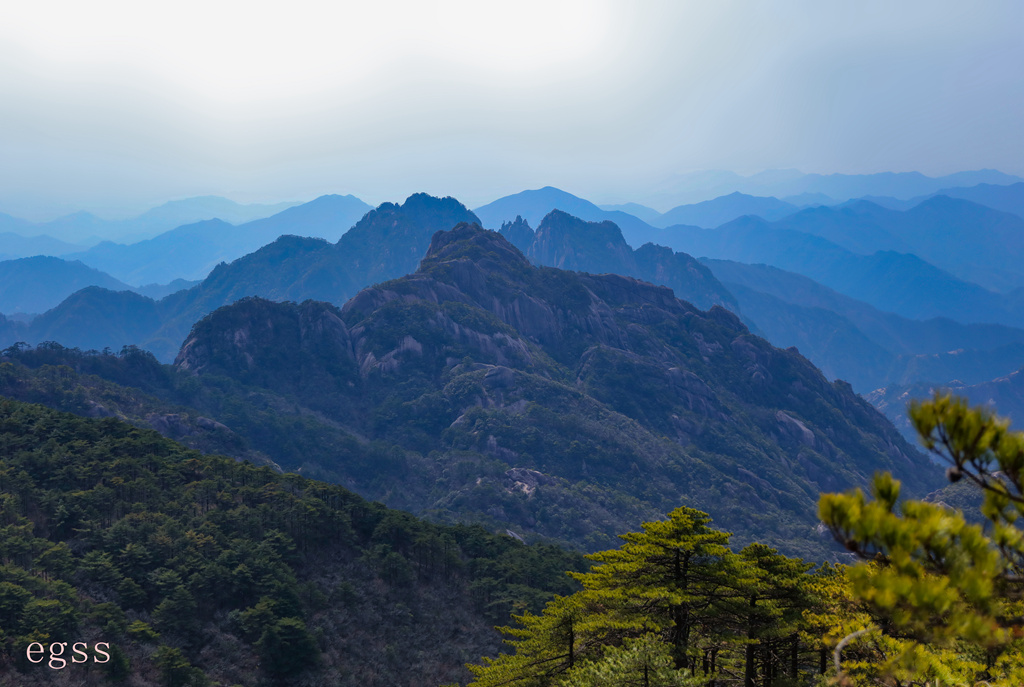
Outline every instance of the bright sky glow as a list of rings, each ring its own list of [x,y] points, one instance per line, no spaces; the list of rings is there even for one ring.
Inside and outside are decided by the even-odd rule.
[[[1024,3],[931,1],[835,3],[795,0],[766,3],[701,1],[331,2],[11,2],[0,10],[0,211],[39,216],[83,208],[114,214],[189,195],[215,193],[241,200],[307,199],[326,192],[353,193],[372,203],[400,199],[417,190],[454,195],[472,205],[527,188],[555,185],[599,201],[638,199],[676,174],[699,169],[729,169],[743,173],[790,166],[809,172],[921,171],[933,175],[987,167],[1024,176]]]

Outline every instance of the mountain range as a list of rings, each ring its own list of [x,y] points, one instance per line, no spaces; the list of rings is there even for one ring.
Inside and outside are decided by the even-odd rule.
[[[514,221],[518,215],[532,226],[537,226],[543,218],[556,209],[584,220],[592,222],[610,221],[618,226],[629,245],[637,247],[649,241],[657,233],[656,228],[633,215],[619,210],[605,210],[588,201],[556,188],[549,186],[540,189],[525,191],[502,198],[473,210],[485,228],[498,229],[502,224]]]
[[[1021,292],[998,293],[956,277],[910,253],[882,250],[869,254],[856,253],[820,236],[790,228],[793,217],[772,224],[756,217],[747,216],[712,230],[674,227],[664,230],[667,245],[692,255],[752,264],[766,264],[803,275],[848,296],[861,300],[879,309],[913,319],[945,317],[964,323],[993,323],[1015,326],[1024,326]]]
[[[375,499],[441,520],[472,520],[530,537],[552,538],[591,550],[614,543],[614,535],[681,502],[705,509],[742,539],[753,536],[789,551],[822,557],[832,544],[814,533],[816,492],[865,483],[876,469],[894,469],[910,490],[927,491],[939,482],[926,460],[844,382],[829,383],[811,363],[796,352],[777,349],[747,331],[734,315],[717,305],[703,312],[666,289],[614,274],[596,275],[535,266],[500,235],[464,222],[451,230],[435,234],[416,272],[363,290],[340,309],[325,302],[281,303],[250,297],[218,309],[195,324],[169,370],[128,351],[119,356],[9,350],[12,363],[38,356],[84,372],[92,370],[196,408],[184,416],[204,416],[236,432],[281,468],[325,475]],[[457,210],[456,201],[413,197],[405,205],[378,209],[378,218],[419,205]],[[537,230],[556,233],[559,224],[581,221],[556,213]],[[37,389],[26,371],[14,388]],[[266,437],[278,425],[286,436]],[[100,395],[92,402],[110,408]]]
[[[163,232],[183,225],[216,218],[232,224],[243,223],[276,214],[298,203],[290,202],[271,204],[242,204],[217,196],[203,196],[170,201],[132,218],[112,220],[102,219],[88,212],[81,211],[44,222],[33,222],[0,213],[0,232],[8,231],[24,236],[46,236],[76,245],[92,245],[104,239],[131,242],[153,237]],[[0,243],[0,254],[6,252]]]
[[[704,259],[704,263],[737,299],[745,321],[774,344],[781,347],[796,346],[829,377],[847,380],[862,394],[884,386],[926,380],[939,383],[957,379],[973,383],[1003,375],[1024,365],[1024,329],[988,324],[965,325],[942,316],[926,320],[915,320],[888,313],[837,292],[801,275],[764,265],[750,265],[728,261]]]
[[[256,250],[284,234],[323,238],[335,241],[372,208],[353,196],[328,195],[284,210],[271,216],[235,225],[221,219],[211,219],[176,227],[153,238],[125,245],[105,241],[83,252],[68,255],[69,259],[76,259],[132,284],[163,283],[178,279],[194,280],[205,278],[218,263],[233,260]]]
[[[914,198],[934,193],[944,188],[971,187],[981,184],[1010,185],[1024,180],[995,170],[982,170],[961,172],[939,177],[929,177],[917,172],[862,174],[806,174],[794,169],[777,169],[746,176],[726,171],[702,171],[677,175],[635,200],[651,207],[672,207],[700,202],[736,192],[759,196],[773,196],[799,205],[838,202],[869,196],[886,196],[902,199]]]
[[[200,284],[155,301],[129,293],[93,288],[73,295],[31,323],[8,323],[7,345],[16,341],[58,341],[70,346],[118,349],[132,343],[152,351],[162,360],[172,360],[191,326],[208,312],[244,297],[256,295],[275,300],[320,300],[340,305],[366,286],[415,271],[435,232],[462,222],[478,222],[476,215],[452,198],[440,199],[417,193],[400,205],[386,203],[368,213],[336,242],[286,235],[235,261],[217,266]],[[633,253],[614,224],[590,225],[558,212],[559,223],[542,225],[536,255],[543,262],[592,271],[619,271],[672,286],[681,296],[704,308],[716,303],[735,307],[735,301],[704,267],[690,257],[648,245]],[[523,222],[519,227],[532,243],[534,232]],[[592,230],[604,231],[605,240],[590,241]]]

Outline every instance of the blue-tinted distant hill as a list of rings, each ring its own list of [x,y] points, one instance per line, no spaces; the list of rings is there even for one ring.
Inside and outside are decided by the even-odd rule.
[[[38,256],[0,262],[0,311],[7,314],[18,313],[40,313],[52,308],[76,291],[89,286],[97,286],[115,291],[128,290],[129,286],[111,276],[77,261],[68,261],[55,257]]]
[[[29,236],[7,231],[9,232],[0,232],[0,260],[7,260],[40,255],[51,256],[61,256],[83,250],[84,246],[64,242],[47,235]]]
[[[518,215],[532,226],[538,226],[542,219],[553,210],[560,210],[573,216],[591,222],[611,221],[616,224],[629,245],[637,247],[656,238],[659,232],[656,228],[633,215],[625,212],[604,210],[591,202],[556,188],[548,186],[541,189],[525,191],[502,198],[474,210],[485,228],[497,230],[503,223],[513,222]]]
[[[175,279],[197,280],[205,278],[217,264],[243,256],[286,234],[324,238],[335,241],[372,208],[354,196],[326,195],[304,204],[289,208],[275,215],[235,226],[219,219],[208,220],[178,227],[150,239],[127,245],[106,242],[71,256],[132,284],[165,283]]]
[[[1024,182],[1006,185],[981,184],[966,188],[948,188],[940,190],[938,194],[973,202],[996,210],[1013,214],[1024,219]]]
[[[124,229],[139,239],[152,237],[169,229],[203,220],[219,219],[228,223],[237,225],[275,215],[291,207],[302,204],[298,202],[286,202],[270,204],[243,204],[218,196],[202,196],[180,200],[170,201],[150,210],[135,218],[126,221]]]
[[[635,203],[627,203],[623,204],[603,204],[599,206],[602,210],[613,212],[623,212],[632,215],[653,226],[658,226],[662,213],[643,205]]]
[[[858,391],[867,392],[883,386],[921,380],[940,382],[958,379],[971,383],[986,380],[1015,370],[1024,365],[1024,329],[988,324],[967,325],[942,317],[925,320],[914,320],[882,311],[865,303],[841,294],[806,277],[769,266],[706,259],[702,260],[738,300],[745,317],[777,347],[796,346],[828,376],[849,381]]]
[[[772,196],[789,200],[793,196],[815,198],[803,194],[820,194],[839,202],[869,196],[889,196],[901,199],[907,199],[933,194],[945,188],[974,186],[980,184],[1006,185],[1024,181],[1024,179],[994,170],[984,170],[961,172],[941,177],[929,177],[917,172],[868,174],[862,175],[838,174],[805,174],[797,170],[769,170],[746,177],[731,172],[713,171],[696,172],[680,175],[666,184],[649,198],[637,199],[649,205],[670,206],[700,202],[737,191],[756,196]]]
[[[297,204],[293,202],[270,204],[240,204],[225,198],[214,196],[205,196],[167,202],[134,218],[114,220],[103,219],[87,212],[77,212],[46,222],[32,222],[0,214],[0,231],[10,231],[26,236],[48,235],[67,242],[88,246],[107,240],[128,243],[150,238],[178,226],[216,218],[232,224],[238,224],[273,215]]]
[[[662,228],[680,224],[708,228],[714,228],[745,215],[757,216],[770,221],[780,219],[796,212],[800,209],[792,204],[773,197],[756,197],[738,192],[699,203],[678,206],[663,214],[653,225]]]
[[[453,198],[440,199],[417,193],[401,205],[385,203],[365,215],[334,244],[323,239],[285,235],[232,262],[219,264],[200,284],[157,301],[128,292],[106,289],[90,289],[74,294],[32,323],[26,340],[32,343],[53,339],[68,347],[120,349],[123,345],[139,345],[165,360],[172,360],[193,324],[211,311],[251,295],[277,300],[320,300],[340,305],[364,287],[415,271],[435,232],[463,222],[477,222],[476,216]],[[285,219],[263,224],[252,233],[260,238],[298,223],[309,215],[328,218],[331,200],[290,209]],[[79,312],[89,313],[89,317],[81,318]],[[131,319],[146,324],[138,327]]]
[[[650,283],[671,288],[678,298],[685,300],[705,311],[716,305],[738,312],[737,301],[706,267],[687,254],[674,252],[669,248],[648,243],[634,250],[625,241],[619,228],[612,222],[588,222],[558,210],[553,210],[543,218],[535,233],[521,217],[515,222],[502,225],[500,233],[537,265],[597,274],[610,273],[634,277]]]
[[[933,194],[907,199],[888,197],[869,196],[862,199],[892,210],[909,210],[933,197],[941,195],[968,201],[996,210],[1012,214],[1024,219],[1024,182],[1006,185],[981,184],[971,187],[944,188]]]
[[[914,319],[926,319],[945,316],[963,323],[987,322],[1017,326],[1024,324],[1024,311],[1019,293],[999,294],[972,283],[961,280],[914,255],[892,251],[880,251],[867,255],[857,254],[819,236],[780,227],[759,218],[746,216],[715,229],[669,228],[664,231],[672,247],[695,256],[722,259],[752,264],[763,263],[806,276],[839,292],[866,302],[881,310]]]
[[[841,206],[809,208],[773,223],[773,228],[799,231],[824,238],[851,251],[863,254],[884,251],[912,253],[963,280],[973,282],[991,290],[1008,291],[1024,286],[1024,218],[965,200],[936,195],[904,211],[889,209],[864,200],[852,201]]]

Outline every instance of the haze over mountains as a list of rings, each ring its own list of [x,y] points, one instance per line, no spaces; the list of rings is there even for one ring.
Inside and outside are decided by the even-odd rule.
[[[934,193],[946,188],[970,187],[982,184],[1006,185],[1024,181],[1018,177],[993,170],[960,172],[940,177],[929,177],[917,172],[862,174],[807,174],[791,169],[786,170],[774,169],[744,177],[731,171],[699,172],[678,175],[645,198],[638,200],[645,205],[669,208],[679,205],[696,203],[737,192],[758,196],[772,196],[800,205],[823,201],[838,202],[869,196],[886,196],[901,199],[910,199]]]
[[[867,200],[799,206],[821,192],[806,189],[796,202],[736,193],[660,213],[640,205],[604,207],[552,187],[510,195],[471,212],[452,199],[439,203],[419,193],[401,205],[386,203],[375,210],[353,196],[325,196],[237,226],[217,218],[179,226],[150,239],[124,244],[105,242],[66,257],[1,262],[0,343],[53,341],[95,350],[139,344],[167,362],[173,359],[194,321],[247,295],[280,300],[321,300],[340,306],[364,287],[415,271],[434,232],[472,221],[498,230],[536,265],[631,276],[665,286],[703,310],[718,304],[737,313],[756,332],[780,347],[796,346],[830,377],[848,380],[862,393],[891,384],[983,383],[1024,367],[1024,278],[1016,267],[1024,256],[1024,220],[1017,214],[1024,182],[941,188],[941,193],[920,194],[900,210]],[[215,207],[258,213],[268,208],[218,204],[217,198],[163,207],[146,214],[149,222]],[[875,189],[885,178],[859,179],[856,188],[885,192],[875,199],[895,206],[894,196],[932,184],[897,175],[887,189]],[[983,171],[936,181],[1008,180]]]
[[[814,532],[816,491],[865,482],[875,469],[893,469],[919,492],[937,484],[938,474],[873,409],[842,382],[830,383],[803,357],[751,335],[733,314],[716,304],[702,311],[666,289],[617,274],[593,275],[533,265],[500,235],[464,221],[448,231],[432,232],[420,266],[409,274],[360,291],[339,310],[327,302],[281,303],[247,297],[216,310],[193,325],[169,372],[137,353],[90,357],[49,346],[38,352],[11,350],[9,359],[41,374],[11,371],[9,394],[48,398],[45,362],[135,385],[194,409],[177,412],[221,422],[282,467],[328,476],[374,499],[442,519],[469,519],[590,549],[605,547],[620,532],[682,500],[710,511],[741,538],[754,535],[790,551],[819,552],[832,546]],[[292,270],[339,294],[346,283],[328,280],[362,266],[371,280],[408,258],[403,250],[389,257],[370,252],[347,263],[331,257],[341,246],[397,233],[419,239],[433,224],[472,214],[454,200],[415,195],[401,206],[385,205],[371,213],[337,244],[317,243],[312,251],[291,253]],[[540,222],[534,249],[581,261],[586,251],[565,256],[570,236],[609,232],[615,227],[590,224],[556,211]],[[156,400],[145,401],[76,377],[61,382],[83,387],[84,397],[51,396],[113,413],[105,398],[120,398],[120,411],[142,423],[153,423]],[[279,416],[273,423],[293,428],[291,417],[308,417],[309,431],[296,427],[287,442],[268,437],[256,416],[268,407]],[[681,264],[705,293],[721,288],[705,268],[666,251],[666,266]],[[311,446],[293,456],[284,446],[297,442]],[[175,425],[161,421],[150,426],[172,432]],[[618,235],[624,259],[633,254]],[[290,247],[287,237],[267,248]],[[402,475],[403,488],[396,492],[393,480]],[[338,446],[353,454],[339,460]]]
[[[198,221],[217,218],[232,224],[238,224],[273,215],[300,203],[286,202],[271,204],[242,204],[217,196],[202,196],[187,199],[170,201],[132,218],[109,220],[100,218],[90,213],[81,211],[43,222],[32,222],[0,212],[0,232],[11,231],[26,236],[47,236],[78,245],[90,245],[103,239],[125,241],[135,241],[151,237],[178,226]]]

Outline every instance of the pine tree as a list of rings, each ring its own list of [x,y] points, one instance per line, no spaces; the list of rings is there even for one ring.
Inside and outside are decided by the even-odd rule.
[[[595,564],[589,572],[570,574],[583,585],[583,591],[551,601],[542,614],[515,616],[520,626],[504,629],[515,652],[469,666],[476,678],[472,687],[520,686],[525,687],[612,685],[656,685],[723,684],[726,677],[744,674],[747,685],[756,677],[768,685],[774,678],[797,676],[805,611],[817,603],[808,563],[784,557],[771,548],[754,544],[737,554],[728,548],[730,534],[711,529],[709,515],[690,508],[677,508],[663,521],[644,523],[642,532],[620,535],[625,542],[620,548],[587,556]],[[755,665],[755,651],[762,657]]]
[[[940,504],[900,500],[900,483],[887,474],[875,476],[870,502],[862,491],[822,496],[819,514],[837,538],[851,551],[871,561],[849,569],[854,596],[864,601],[875,617],[879,634],[909,640],[899,642],[897,655],[888,657],[886,671],[897,678],[960,680],[971,683],[983,680],[991,684],[1021,684],[1024,678],[1024,532],[1017,526],[1024,513],[1024,434],[1009,431],[1008,423],[984,408],[969,408],[965,400],[938,394],[929,402],[912,404],[910,414],[925,447],[950,464],[947,473],[952,483],[965,478],[979,488],[983,497],[980,509],[985,524],[968,523],[963,514]]]

